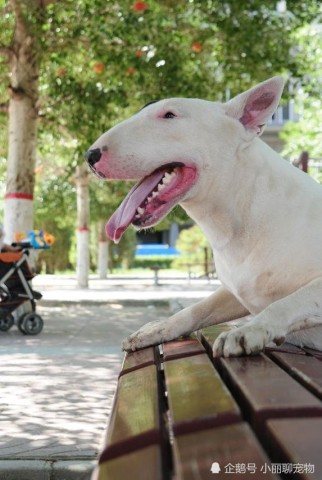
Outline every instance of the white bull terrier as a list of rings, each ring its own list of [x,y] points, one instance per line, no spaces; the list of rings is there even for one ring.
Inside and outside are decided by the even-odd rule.
[[[224,103],[193,99],[173,98],[149,104],[139,112],[102,135],[87,153],[87,159],[93,171],[100,177],[110,179],[139,179],[107,224],[106,231],[109,238],[117,242],[130,224],[139,229],[150,227],[158,223],[176,204],[180,204],[205,233],[213,249],[217,273],[223,285],[206,299],[164,320],[148,323],[123,342],[123,349],[129,351],[171,340],[199,329],[245,316],[250,313],[254,316],[249,322],[234,330],[221,334],[214,343],[214,356],[235,356],[258,353],[269,343],[281,344],[285,339],[294,344],[322,350],[322,187],[307,175],[284,160],[258,137],[277,107],[285,81],[280,77],[274,77]]]

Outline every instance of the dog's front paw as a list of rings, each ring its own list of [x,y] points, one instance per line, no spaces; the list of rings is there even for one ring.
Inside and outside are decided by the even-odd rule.
[[[154,321],[156,322],[151,322],[143,326],[137,331],[132,334],[128,337],[122,342],[122,349],[125,351],[133,351],[147,347],[153,345],[159,344],[166,339],[164,334],[164,330],[162,327],[162,321]]]
[[[225,357],[257,354],[264,350],[265,346],[273,340],[276,344],[281,344],[286,339],[282,336],[272,336],[268,328],[262,326],[251,324],[253,325],[246,325],[233,331],[225,332],[219,335],[219,336],[214,343],[213,352],[214,357],[224,356]]]

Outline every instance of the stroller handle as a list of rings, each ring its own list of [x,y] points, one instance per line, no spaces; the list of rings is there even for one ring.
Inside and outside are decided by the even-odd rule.
[[[49,249],[50,247],[50,246],[46,244],[42,245],[36,245],[33,243],[29,241],[24,241],[20,242],[13,242],[10,244],[14,247],[20,247],[22,251],[29,250],[42,250]]]
[[[29,250],[34,248],[30,242],[13,242],[11,245],[14,247],[19,247],[21,252],[27,255],[29,255]]]

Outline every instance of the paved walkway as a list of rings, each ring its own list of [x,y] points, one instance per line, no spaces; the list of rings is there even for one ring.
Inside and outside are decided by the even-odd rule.
[[[42,315],[45,324],[43,332],[37,337],[24,336],[14,327],[7,333],[0,332],[0,357],[2,365],[0,411],[0,480],[88,480],[98,453],[110,410],[123,354],[120,349],[121,339],[151,319],[167,317],[170,312],[208,295],[219,283],[215,281],[197,281],[190,283],[183,279],[160,279],[160,286],[154,286],[153,277],[135,279],[111,277],[103,281],[94,277],[90,280],[89,289],[77,289],[74,277],[40,276],[33,280],[34,287],[43,293],[43,300],[38,303],[37,312]]]
[[[101,280],[94,276],[90,277],[88,289],[77,289],[75,277],[71,276],[38,275],[33,281],[34,288],[38,289],[42,292],[44,301],[86,302],[103,302],[120,301],[131,302],[133,299],[135,302],[142,301],[146,302],[159,300],[164,301],[168,301],[172,299],[201,299],[214,289],[214,286],[219,285],[219,281],[215,279],[208,280],[200,279],[195,279],[190,281],[185,277],[175,277],[171,278],[163,276],[162,271],[159,275],[159,285],[155,287],[153,273],[148,276],[136,277],[111,275],[105,280]]]

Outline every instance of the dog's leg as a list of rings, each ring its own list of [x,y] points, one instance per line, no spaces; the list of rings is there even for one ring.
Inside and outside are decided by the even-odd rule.
[[[221,287],[205,299],[173,315],[167,319],[148,323],[142,327],[123,341],[122,348],[127,351],[136,350],[148,346],[157,344],[177,338],[182,335],[190,334],[191,332],[210,325],[221,323],[245,316],[250,312],[226,289]]]
[[[268,343],[273,342],[278,345],[283,343],[287,334],[322,324],[322,278],[319,277],[293,293],[271,304],[247,324],[233,331],[222,333],[216,340],[213,348],[214,356],[223,356],[227,357],[253,354],[258,353],[263,350]]]

